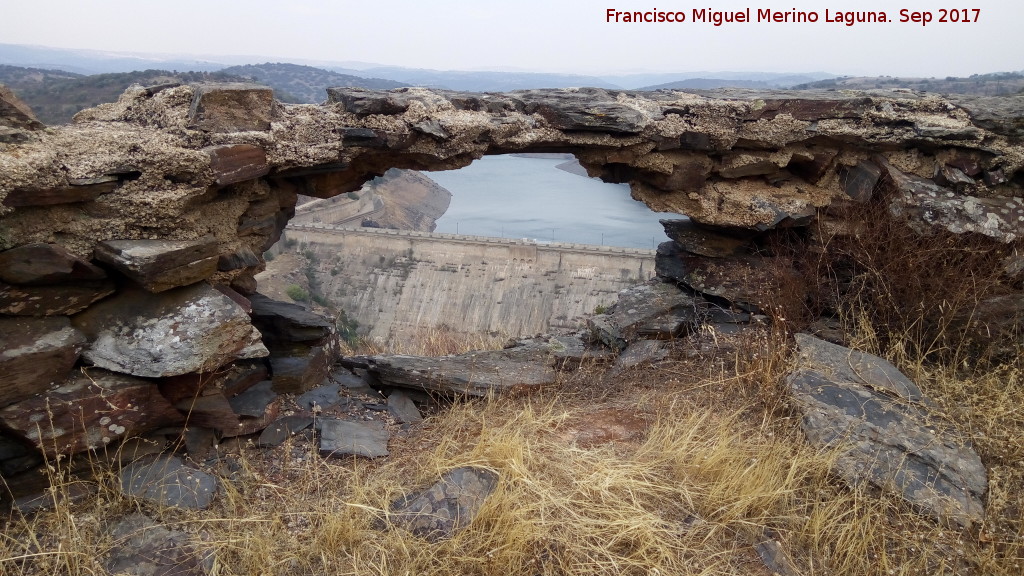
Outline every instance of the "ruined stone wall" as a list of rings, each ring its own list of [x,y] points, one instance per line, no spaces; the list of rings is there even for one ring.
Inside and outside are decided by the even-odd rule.
[[[763,307],[770,285],[759,244],[764,235],[786,228],[807,235],[810,226],[842,232],[847,208],[858,203],[883,202],[888,212],[902,214],[924,234],[933,229],[978,236],[995,244],[1018,243],[1024,229],[1022,97],[950,100],[933,95],[905,92],[618,92],[595,89],[536,90],[502,94],[469,94],[414,88],[385,92],[333,88],[325,105],[284,105],[273,100],[270,89],[245,85],[132,87],[116,102],[80,112],[72,125],[44,129],[19,105],[4,105],[0,143],[0,424],[5,439],[51,453],[69,453],[113,443],[128,435],[205,413],[209,426],[235,432],[246,427],[219,402],[267,376],[259,359],[271,349],[294,351],[297,338],[307,364],[286,363],[273,370],[276,389],[300,389],[319,372],[298,367],[323,362],[325,330],[304,320],[284,328],[255,293],[263,252],[274,243],[294,211],[296,193],[326,198],[350,191],[392,167],[437,171],[462,167],[481,155],[514,152],[572,152],[593,176],[630,184],[633,196],[654,208],[689,214],[694,225],[674,225],[658,256],[659,275],[722,301],[750,309]],[[1019,275],[1024,267],[1008,261],[1006,273]]]

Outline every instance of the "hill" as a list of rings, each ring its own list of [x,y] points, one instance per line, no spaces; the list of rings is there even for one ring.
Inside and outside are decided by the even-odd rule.
[[[968,77],[924,78],[893,77],[889,76],[875,77],[843,77],[812,82],[796,85],[794,89],[842,89],[859,90],[879,88],[904,88],[946,94],[963,94],[993,96],[1014,94],[1024,91],[1024,73],[1018,72],[1002,72],[1004,73],[975,74]]]
[[[106,102],[114,102],[132,84],[152,85],[173,82],[243,81],[242,78],[219,72],[176,72],[164,70],[148,70],[136,72],[100,74],[87,76],[56,70],[28,68],[0,65],[0,83],[7,85],[33,110],[40,121],[51,125],[68,123],[77,111]]]
[[[398,81],[376,78],[369,78],[336,72],[315,67],[285,63],[265,63],[263,64],[235,66],[222,69],[220,72],[250,79],[273,88],[278,99],[284,102],[295,103],[318,103],[326,100],[326,87],[361,87],[373,89],[388,89],[401,87],[409,85]]]
[[[458,90],[486,92],[544,88],[593,87],[616,89],[621,87],[600,77],[570,74],[518,72],[500,71],[449,71],[392,67],[377,67],[360,71],[361,74],[371,75],[403,82],[409,85]],[[339,72],[353,72],[347,69],[331,68]]]

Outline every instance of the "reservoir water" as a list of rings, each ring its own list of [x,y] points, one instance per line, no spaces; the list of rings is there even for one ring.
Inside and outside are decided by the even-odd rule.
[[[437,223],[436,232],[511,238],[528,238],[543,242],[563,242],[651,249],[667,239],[658,220],[684,217],[677,214],[652,212],[646,205],[631,198],[628,185],[604,183],[598,179],[574,174],[555,167],[567,161],[563,158],[537,158],[503,155],[485,157],[460,170],[424,173],[452,193],[451,205]]]

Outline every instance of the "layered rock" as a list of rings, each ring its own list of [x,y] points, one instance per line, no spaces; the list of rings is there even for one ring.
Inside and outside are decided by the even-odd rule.
[[[15,316],[50,316],[62,325],[41,330],[54,337],[51,352],[39,352],[19,341],[5,346],[3,362],[22,362],[0,389],[0,404],[16,406],[66,379],[76,365],[91,364],[135,377],[211,379],[203,375],[267,352],[248,314],[262,253],[275,242],[294,211],[297,194],[326,198],[353,190],[391,168],[438,170],[458,168],[485,154],[516,152],[572,152],[591,175],[631,185],[632,195],[655,209],[688,214],[690,225],[673,225],[658,265],[662,276],[720,303],[756,313],[773,307],[772,293],[792,271],[777,255],[767,262],[762,249],[766,235],[823,221],[841,229],[844,206],[884,198],[888,211],[904,215],[918,228],[981,236],[995,243],[1018,242],[1024,229],[1019,121],[1024,97],[954,101],[910,92],[620,92],[597,89],[532,90],[501,94],[475,94],[413,88],[385,92],[348,88],[330,89],[326,105],[286,105],[275,102],[268,88],[234,84],[128,89],[118,102],[80,112],[71,125],[41,130],[24,107],[4,93],[0,97],[0,309],[5,323]],[[323,373],[315,339],[272,361],[275,388],[299,391],[317,385]],[[184,410],[182,391],[164,382],[150,384]],[[30,366],[37,353],[53,354],[50,371]],[[317,332],[321,328],[299,320],[284,331]],[[280,358],[308,359],[303,369],[281,364]],[[211,414],[218,414],[224,402],[207,398]],[[65,330],[69,316],[86,341]],[[68,441],[68,451],[91,444]],[[618,329],[637,329],[625,317]],[[283,384],[289,372],[299,373],[293,383]],[[25,352],[14,361],[7,348]],[[528,382],[547,381],[547,372]]]

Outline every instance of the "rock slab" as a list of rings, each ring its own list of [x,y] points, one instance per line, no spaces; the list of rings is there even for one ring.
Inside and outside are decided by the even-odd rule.
[[[86,336],[72,327],[69,319],[62,317],[47,318],[0,318],[0,407],[9,405],[44,391],[51,385],[64,379],[72,368],[86,344]]]
[[[93,306],[74,318],[74,324],[93,340],[82,356],[96,366],[141,377],[175,376],[193,372],[210,372],[234,360],[266,356],[268,352],[262,343],[260,333],[252,326],[248,314],[233,300],[206,284],[205,283],[155,294],[140,290],[126,290]]]
[[[115,542],[104,562],[104,566],[110,574],[127,574],[131,576],[204,576],[212,571],[213,559],[212,555],[202,553],[191,541],[189,535],[183,532],[169,529],[140,513],[132,513],[113,525],[107,532]]]
[[[979,456],[951,423],[944,422],[932,409],[933,404],[916,385],[885,360],[824,341],[806,334],[797,334],[798,368],[786,377],[794,403],[802,414],[802,427],[811,444],[832,447],[840,451],[833,467],[837,473],[853,484],[868,482],[885,490],[893,490],[914,506],[941,521],[967,527],[980,523],[984,517],[983,497],[987,489],[987,474]]]
[[[408,496],[394,503],[388,516],[389,521],[404,528],[416,535],[435,542],[452,537],[457,532],[470,524],[487,498],[497,486],[499,478],[497,473],[488,469],[466,466],[444,472],[438,482],[426,489]]]
[[[122,468],[120,475],[121,488],[127,494],[162,505],[190,509],[206,509],[211,504],[219,486],[218,479],[198,469],[184,465],[179,458],[172,456],[160,456],[153,459],[145,459],[131,463]]]
[[[390,439],[390,434],[382,422],[361,422],[336,419],[326,419],[321,422],[320,433],[320,453],[325,456],[334,457],[353,455],[375,458],[389,455],[387,444]]]

